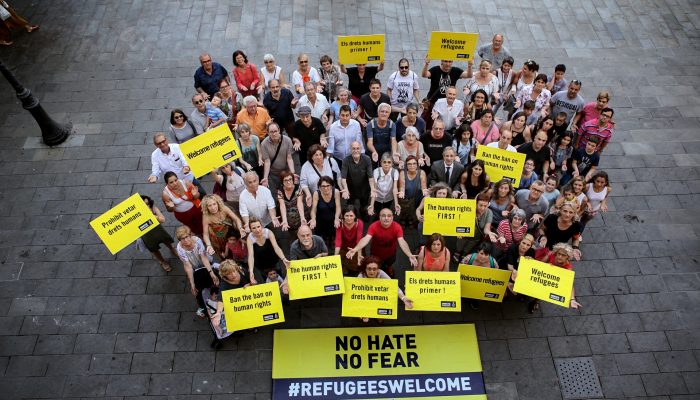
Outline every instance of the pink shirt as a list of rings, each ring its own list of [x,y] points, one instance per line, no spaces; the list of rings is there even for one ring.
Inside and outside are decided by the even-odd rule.
[[[490,126],[482,130],[480,120],[474,120],[471,125],[472,130],[474,139],[476,140],[478,144],[488,144],[499,140],[500,134],[498,126],[494,123]]]

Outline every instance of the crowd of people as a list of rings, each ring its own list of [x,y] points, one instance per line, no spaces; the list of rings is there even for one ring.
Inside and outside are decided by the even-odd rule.
[[[583,256],[579,247],[586,223],[607,208],[607,199],[612,190],[607,174],[598,168],[601,155],[614,134],[613,109],[609,107],[610,93],[600,92],[594,102],[586,102],[579,93],[583,83],[577,79],[567,80],[565,64],[557,65],[548,76],[531,58],[517,65],[504,44],[504,37],[499,34],[478,49],[478,68],[469,60],[464,70],[449,60],[426,60],[420,73],[413,72],[408,59],[401,59],[384,84],[377,76],[386,65],[335,65],[329,55],[320,56],[318,68],[311,65],[310,55],[298,54],[296,68],[289,77],[271,54],[264,55],[261,69],[241,50],[234,51],[230,70],[202,53],[194,78],[193,111],[172,110],[169,131],[153,135],[152,171],[147,182],[162,185],[162,211],[151,198],[143,196],[161,223],[171,214],[180,224],[173,239],[164,228],[153,230],[141,239],[167,273],[173,268],[159,250],[163,243],[181,260],[201,317],[206,316],[202,289],[216,286],[222,290],[275,281],[286,294],[286,269],[291,261],[340,254],[345,275],[371,278],[394,278],[405,266],[397,266],[397,251],[403,252],[415,271],[455,271],[459,263],[511,270],[514,283],[521,257],[531,257],[567,270]],[[191,172],[178,144],[225,123],[231,128],[242,157],[211,172],[213,187],[206,187]],[[472,237],[445,237],[428,231],[416,246],[404,238],[406,231],[423,231],[425,197],[471,199],[476,201],[475,233]],[[510,179],[491,180],[476,150],[481,145],[525,154],[526,161],[517,188]],[[514,292],[511,283],[508,294],[527,301],[528,312],[536,312],[539,302]],[[419,76],[430,80],[425,97],[421,95]],[[572,292],[570,307],[581,307]],[[400,292],[399,296],[408,308],[412,302]],[[478,301],[468,303],[476,310]]]

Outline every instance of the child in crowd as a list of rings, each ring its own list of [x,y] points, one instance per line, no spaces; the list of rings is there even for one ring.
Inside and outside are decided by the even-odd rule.
[[[221,93],[217,92],[213,96],[210,102],[206,104],[207,123],[205,128],[206,130],[211,129],[220,125],[226,122],[226,116],[222,110],[218,107],[221,105],[222,97]]]
[[[565,79],[566,67],[564,64],[559,64],[555,66],[554,75],[548,78],[548,82],[545,87],[553,94],[566,89],[568,85],[568,81]]]
[[[225,249],[223,254],[221,255],[223,259],[231,259],[242,265],[247,264],[247,260],[248,256],[246,244],[241,240],[240,231],[237,229],[229,229],[226,235],[227,241]]]
[[[550,206],[553,205],[556,200],[560,195],[560,192],[557,188],[558,184],[558,180],[556,176],[550,175],[545,183],[545,191],[542,196],[549,202]]]
[[[560,176],[567,171],[569,162],[574,150],[572,143],[573,139],[571,132],[566,132],[563,134],[557,136],[555,140],[550,143],[550,147],[552,156],[550,160],[550,169],[553,174]]]
[[[565,204],[569,204],[576,210],[580,210],[581,204],[574,192],[573,186],[571,184],[564,186],[561,190],[561,195],[557,198],[554,206],[550,210],[550,214],[558,214],[561,207]]]
[[[538,174],[534,171],[535,167],[535,162],[531,159],[527,159],[524,165],[523,170],[517,190],[525,189],[529,189],[530,185],[535,181],[539,179]]]
[[[600,160],[600,153],[597,151],[600,139],[597,137],[591,137],[587,143],[585,149],[576,149],[573,153],[570,170],[563,176],[560,182],[561,185],[566,185],[572,178],[579,176],[583,177],[585,181],[589,181],[592,176],[594,175]]]

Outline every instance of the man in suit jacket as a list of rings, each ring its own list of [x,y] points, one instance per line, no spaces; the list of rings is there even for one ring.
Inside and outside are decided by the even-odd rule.
[[[446,182],[451,189],[459,180],[460,176],[464,170],[464,168],[458,160],[457,162],[456,153],[453,147],[448,146],[443,149],[443,159],[434,163],[431,167],[429,182],[431,186],[438,182]]]

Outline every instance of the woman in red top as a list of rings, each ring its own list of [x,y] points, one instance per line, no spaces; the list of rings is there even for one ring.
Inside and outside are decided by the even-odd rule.
[[[344,274],[349,274],[354,275],[359,271],[358,267],[362,261],[363,257],[361,252],[357,252],[351,260],[345,257],[347,251],[355,247],[363,237],[363,221],[358,218],[354,205],[347,205],[342,212],[342,224],[336,229],[335,246],[335,254],[341,256],[343,270]]]
[[[249,63],[246,55],[240,50],[236,50],[232,55],[232,59],[234,67],[232,73],[235,79],[237,87],[242,96],[253,96],[257,97],[257,87],[259,83],[259,76],[256,67],[253,63]]]
[[[433,233],[430,237],[425,246],[422,246],[418,257],[418,263],[414,270],[417,271],[430,271],[449,272],[450,251],[445,246],[445,239],[440,233]]]

